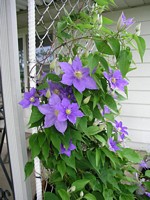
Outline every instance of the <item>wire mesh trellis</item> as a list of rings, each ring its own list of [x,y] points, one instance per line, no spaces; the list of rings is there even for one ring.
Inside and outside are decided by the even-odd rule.
[[[52,60],[57,57],[57,54],[62,53],[64,54],[67,53],[67,49],[63,46],[56,51],[55,50],[55,55],[53,51],[58,45],[58,41],[56,37],[56,31],[57,23],[65,14],[71,15],[75,13],[79,13],[83,10],[87,10],[91,9],[93,2],[92,0],[85,0],[87,1],[81,0],[41,0],[41,6],[40,6],[36,4],[36,56],[37,66],[36,64],[37,70],[37,74],[38,74],[42,71],[46,71],[46,73],[49,69],[49,66]],[[89,43],[89,42],[85,42],[85,46],[91,45]]]
[[[93,1],[91,0],[40,0],[36,0],[35,2],[36,8],[35,6],[36,22],[36,67],[37,75],[35,78],[37,79],[39,73],[44,71],[48,72],[50,68],[49,69],[50,64],[53,60],[57,59],[57,54],[61,54],[59,53],[66,54],[67,52],[67,48],[65,48],[62,44],[61,48],[56,49],[59,47],[58,41],[56,36],[57,26],[57,22],[65,15],[71,15],[73,14],[82,12],[82,10],[90,10],[93,3]],[[48,171],[41,175],[43,176],[44,174],[44,180],[47,173],[52,173]],[[85,41],[85,45],[83,46],[87,46],[91,44],[90,43]],[[78,34],[77,31],[73,34]],[[84,36],[84,33],[81,35]],[[32,68],[30,72],[31,72],[33,68]],[[88,48],[91,49],[91,47]]]

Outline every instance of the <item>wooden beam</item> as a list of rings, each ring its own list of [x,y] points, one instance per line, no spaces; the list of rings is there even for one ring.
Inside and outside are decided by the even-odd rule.
[[[13,179],[15,196],[15,200],[31,200],[32,198],[30,185],[29,180],[25,182],[24,170],[24,166],[27,160],[27,156],[25,136],[24,126],[23,119],[23,113],[21,107],[17,104],[21,99],[20,74],[19,70],[18,49],[17,27],[16,12],[16,4],[15,0],[1,0],[0,3],[0,61],[2,80],[2,85],[4,101],[5,116],[6,120],[7,134],[9,147],[11,166]]]

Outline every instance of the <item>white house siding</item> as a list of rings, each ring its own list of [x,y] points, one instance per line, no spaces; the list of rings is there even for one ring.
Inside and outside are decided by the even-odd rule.
[[[124,10],[125,15],[128,17],[134,17],[136,21],[133,27],[128,30],[135,33],[135,26],[141,22],[141,36],[145,39],[146,43],[146,50],[143,63],[142,64],[138,53],[133,49],[133,57],[135,61],[137,69],[129,73],[128,76],[130,84],[129,87],[129,99],[122,103],[122,110],[120,118],[129,129],[129,140],[126,141],[126,145],[131,147],[135,149],[144,150],[150,152],[150,6],[144,6],[140,7],[132,8]],[[107,13],[105,15],[114,20],[118,19],[122,11],[112,11]]]

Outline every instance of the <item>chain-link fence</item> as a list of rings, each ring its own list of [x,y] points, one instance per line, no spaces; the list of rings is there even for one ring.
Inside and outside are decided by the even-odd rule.
[[[70,15],[68,16],[73,15],[82,12],[82,10],[90,10],[93,3],[93,1],[91,0],[85,0],[87,1],[81,0],[41,0],[41,5],[36,5],[36,50],[37,70],[37,74],[39,71],[39,69],[43,71],[47,71],[49,70],[49,66],[54,57],[56,58],[58,53],[60,53],[67,54],[67,50],[68,49],[63,46],[53,53],[53,51],[58,45],[58,41],[56,36],[57,22],[61,20],[63,16]],[[88,46],[90,44],[87,42],[85,42],[84,46]],[[83,36],[84,32],[82,35]]]

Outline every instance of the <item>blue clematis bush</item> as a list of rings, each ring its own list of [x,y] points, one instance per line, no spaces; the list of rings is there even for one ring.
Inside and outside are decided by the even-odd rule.
[[[43,72],[44,61],[40,63],[40,70],[37,77],[37,86],[24,94],[24,98],[19,104],[24,108],[31,106],[32,110],[29,122],[30,128],[36,128],[37,132],[30,137],[29,142],[31,153],[31,160],[26,164],[25,168],[26,178],[30,175],[34,168],[33,159],[38,156],[42,165],[47,171],[47,180],[50,190],[43,194],[45,199],[61,200],[78,200],[82,199],[93,200],[130,200],[135,199],[135,191],[138,185],[133,175],[137,171],[132,164],[141,162],[141,158],[134,150],[124,147],[123,142],[128,134],[128,128],[117,118],[120,113],[120,107],[121,101],[127,98],[129,81],[126,74],[135,68],[132,58],[132,54],[131,47],[137,49],[142,60],[144,55],[145,47],[144,39],[135,33],[132,34],[126,31],[134,22],[132,18],[127,19],[124,13],[122,13],[117,23],[103,16],[102,12],[108,8],[108,3],[114,1],[102,1],[96,0],[96,3],[88,10],[81,11],[64,17],[57,23],[57,35],[59,43],[52,53],[46,55],[46,59],[53,54],[54,59],[51,64],[49,73]],[[117,27],[115,32],[108,25],[112,24]],[[144,196],[149,192],[147,187]],[[63,51],[58,52],[63,46]]]

